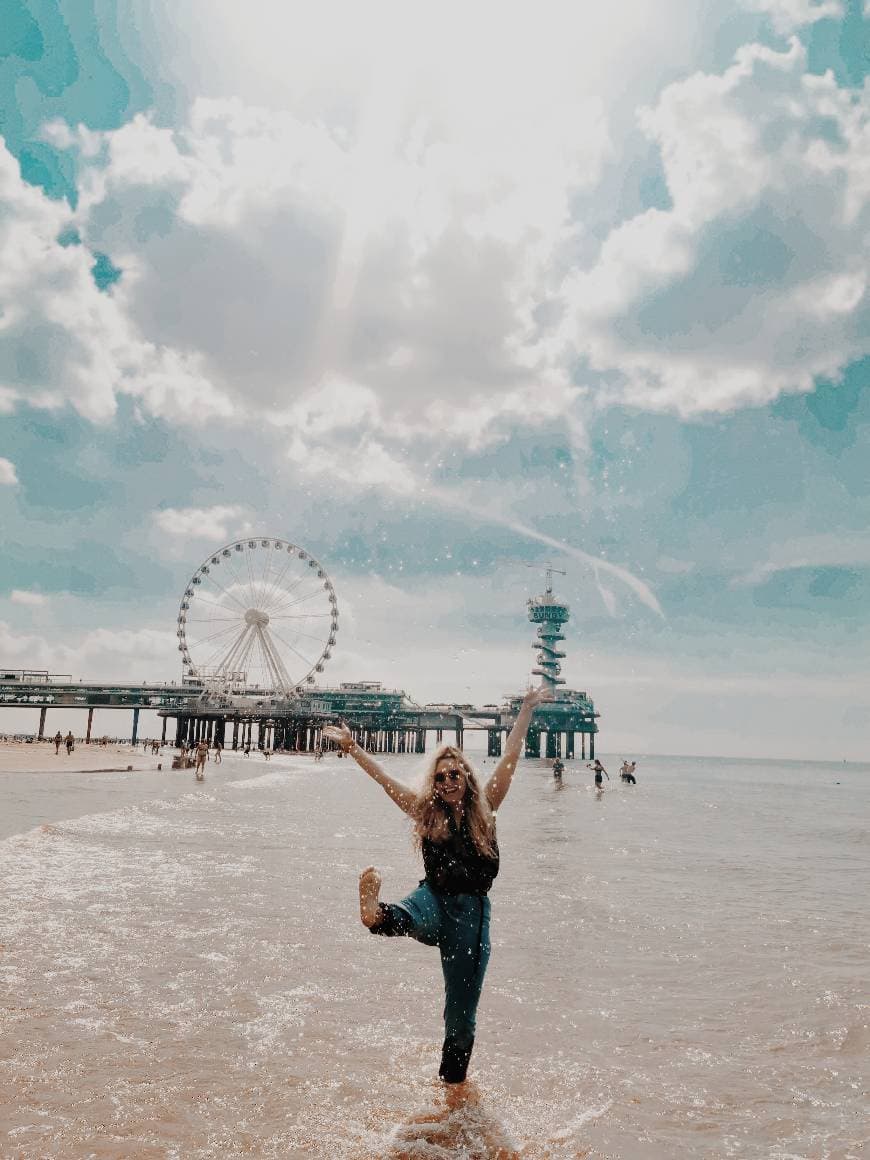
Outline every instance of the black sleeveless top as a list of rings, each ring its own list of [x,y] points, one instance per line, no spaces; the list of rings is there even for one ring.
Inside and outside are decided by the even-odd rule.
[[[481,855],[475,847],[467,827],[467,821],[464,815],[461,824],[457,826],[453,816],[448,814],[450,836],[443,842],[436,842],[430,839],[422,839],[422,852],[425,871],[425,880],[434,891],[446,895],[468,894],[486,895],[499,871],[499,853],[497,843],[494,842],[494,854],[490,856]]]

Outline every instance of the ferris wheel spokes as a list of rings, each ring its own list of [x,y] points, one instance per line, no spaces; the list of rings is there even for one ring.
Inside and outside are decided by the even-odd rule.
[[[273,635],[288,649],[301,659],[307,665],[311,665],[313,669],[316,667],[310,660],[293,645],[281,636],[280,634],[273,630]]]
[[[289,595],[272,608],[268,609],[270,618],[277,612],[282,609],[296,606],[306,602],[316,596],[321,595],[322,589],[320,585],[303,595]]]
[[[251,688],[291,696],[304,681],[312,682],[330,657],[338,627],[338,607],[333,586],[320,563],[307,552],[283,540],[263,537],[243,539],[218,550],[201,565],[186,587],[178,616],[179,647],[190,675],[220,686]],[[296,675],[297,661],[306,668]]]
[[[258,636],[258,641],[263,652],[267,669],[272,673],[274,686],[283,690],[285,696],[289,697],[293,689],[293,683],[278,653],[269,637],[259,624],[255,630]]]

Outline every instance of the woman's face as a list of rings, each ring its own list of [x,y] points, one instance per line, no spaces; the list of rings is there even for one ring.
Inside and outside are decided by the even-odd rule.
[[[466,771],[457,758],[447,755],[438,761],[434,776],[434,787],[437,798],[443,802],[451,805],[461,803],[464,798],[467,787]]]

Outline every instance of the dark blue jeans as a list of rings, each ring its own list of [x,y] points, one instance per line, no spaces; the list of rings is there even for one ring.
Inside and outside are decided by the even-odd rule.
[[[444,1025],[445,1029],[445,1052],[449,1049],[465,1056],[465,1067],[474,1041],[477,1009],[491,950],[489,931],[491,905],[488,897],[468,894],[444,895],[436,893],[424,880],[409,896],[394,904],[382,904],[382,919],[372,928],[372,933],[389,936],[404,935],[439,948],[445,987]]]

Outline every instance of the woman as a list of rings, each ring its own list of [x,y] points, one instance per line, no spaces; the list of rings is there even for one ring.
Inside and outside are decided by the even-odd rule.
[[[363,924],[375,935],[410,936],[427,945],[439,946],[445,986],[445,1031],[439,1077],[447,1083],[464,1082],[474,1042],[477,1008],[490,953],[489,929],[490,903],[487,895],[500,866],[494,815],[508,793],[534,709],[543,701],[552,699],[552,692],[542,687],[526,694],[495,771],[482,789],[461,750],[452,746],[440,746],[433,755],[420,793],[391,778],[354,740],[347,725],[325,727],[323,734],[353,758],[415,822],[415,837],[423,857],[425,877],[416,890],[396,904],[380,902],[381,875],[371,866],[360,875],[360,913]]]
[[[603,792],[603,776],[610,780],[609,775],[600,760],[596,758],[592,764],[587,767],[593,769],[595,786],[597,791]]]

